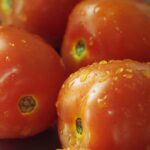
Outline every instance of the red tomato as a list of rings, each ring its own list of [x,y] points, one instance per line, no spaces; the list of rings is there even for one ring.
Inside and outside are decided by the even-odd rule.
[[[55,106],[55,102],[58,91],[65,77],[65,71],[64,66],[61,60],[56,52],[50,46],[45,43],[38,37],[34,35],[27,33],[20,29],[16,28],[12,26],[2,27],[0,29],[0,138],[13,138],[26,137],[34,135],[44,130],[53,125],[56,115]]]
[[[83,68],[71,75],[64,83],[60,91],[56,105],[58,114],[58,130],[61,142],[64,148],[68,147],[73,146],[77,148],[88,148],[94,150],[145,150],[149,149],[150,145],[150,63],[142,63],[134,61],[128,60],[119,61],[111,61],[109,62],[103,61]]]
[[[56,150],[91,150],[86,148],[80,148],[70,147],[69,148],[59,149]]]
[[[68,24],[62,48],[62,56],[67,67],[70,72],[74,71],[81,67],[93,63],[91,62],[99,61],[104,59],[108,60],[113,59],[128,59],[128,58],[141,61],[150,61],[150,6],[146,3],[124,0],[86,0],[77,5],[71,14]]]
[[[69,14],[72,9],[76,3],[77,3],[81,0],[0,0],[0,9],[1,15],[2,21],[1,19],[2,24],[14,24],[24,28],[32,32],[40,35],[46,39],[48,41],[55,47],[59,47],[65,30]]]
[[[91,150],[86,148],[80,148],[70,147],[69,148],[59,149],[56,150]]]

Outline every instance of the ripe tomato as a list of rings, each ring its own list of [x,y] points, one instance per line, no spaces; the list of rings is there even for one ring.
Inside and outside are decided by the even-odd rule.
[[[0,8],[1,20],[2,24],[14,24],[18,26],[22,27],[32,32],[40,35],[46,39],[48,41],[55,47],[61,46],[60,45],[66,26],[68,17],[71,11],[75,4],[79,2],[81,0],[0,0]]]
[[[70,147],[69,148],[59,149],[56,150],[91,150],[86,148],[80,148]]]
[[[86,148],[80,148],[70,147],[69,148],[59,149],[56,150],[91,150]]]
[[[36,134],[44,130],[53,125],[56,116],[55,103],[56,97],[59,89],[65,77],[65,70],[62,61],[54,50],[37,36],[28,33],[23,30],[16,28],[12,26],[0,27],[0,138],[14,138],[31,136]]]
[[[118,60],[109,62],[103,61],[99,63],[95,63],[89,66],[83,68],[71,75],[64,83],[60,91],[56,105],[58,114],[58,130],[61,142],[64,148],[68,147],[73,146],[77,148],[88,148],[94,150],[144,150],[149,149],[150,145],[150,76],[150,63],[142,63],[134,61],[129,60],[117,61]]]
[[[126,0],[86,0],[77,5],[71,14],[68,24],[62,47],[62,56],[67,67],[70,72],[74,71],[81,67],[93,63],[91,62],[99,61],[104,59],[108,60],[113,59],[132,59],[142,61],[150,61],[150,6],[143,2],[130,1]]]

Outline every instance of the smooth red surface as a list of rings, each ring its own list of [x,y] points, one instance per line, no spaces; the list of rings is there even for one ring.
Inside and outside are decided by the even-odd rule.
[[[70,72],[75,71],[81,67],[96,61],[99,61],[104,59],[108,60],[113,59],[128,59],[128,58],[140,61],[150,61],[150,50],[149,52],[150,46],[150,7],[147,3],[128,0],[88,0],[82,2],[76,6],[70,16],[67,28],[62,47],[62,56],[67,67]],[[85,48],[81,54],[79,55],[75,49],[75,47],[80,40],[84,41]]]

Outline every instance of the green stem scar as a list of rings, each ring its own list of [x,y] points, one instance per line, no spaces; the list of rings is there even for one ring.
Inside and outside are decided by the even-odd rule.
[[[76,46],[75,48],[76,50],[76,54],[80,57],[84,51],[85,49],[85,45],[83,41],[79,41]]]
[[[76,121],[76,130],[78,134],[82,135],[83,131],[82,123],[81,118],[77,118]]]
[[[10,0],[2,0],[1,7],[3,12],[7,15],[9,15],[11,11],[11,6],[10,8],[11,4]]]
[[[84,40],[79,40],[73,47],[73,56],[75,59],[75,60],[79,61],[83,59],[85,57],[87,53],[86,45]]]
[[[35,109],[36,105],[36,101],[34,97],[32,96],[24,96],[20,98],[19,105],[20,111],[23,113],[29,113],[33,111]]]

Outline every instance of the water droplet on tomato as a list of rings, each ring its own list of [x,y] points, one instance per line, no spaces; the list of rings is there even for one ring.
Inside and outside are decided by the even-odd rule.
[[[116,74],[119,74],[123,72],[124,70],[124,68],[120,67],[122,68],[118,68],[116,71]]]
[[[111,110],[109,110],[107,111],[108,115],[112,116],[113,115],[113,111]]]
[[[93,46],[94,44],[94,37],[92,36],[90,37],[88,42],[89,46]]]
[[[21,42],[25,44],[26,42],[26,40],[22,39]]]
[[[74,85],[74,81],[71,81],[68,86],[70,88]]]
[[[96,6],[94,10],[94,13],[98,13],[100,11],[100,7],[98,6]]]
[[[14,48],[15,44],[10,42],[9,44],[12,48],[13,46]]]
[[[124,74],[123,77],[129,79],[133,78],[133,74]]]
[[[90,73],[90,71],[88,70],[85,72],[84,73],[80,78],[80,81],[83,82],[85,81]]]
[[[107,18],[105,17],[102,18],[104,19],[102,20],[107,21]]]
[[[11,60],[9,56],[6,56],[5,59],[6,62],[10,62],[10,60]]]
[[[107,99],[107,95],[103,96],[102,98],[98,98],[97,100],[97,104],[98,103],[105,101]]]

